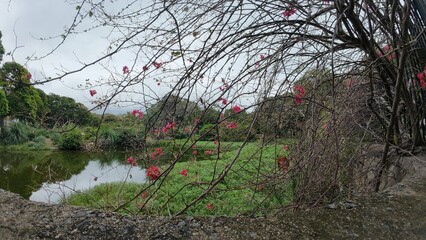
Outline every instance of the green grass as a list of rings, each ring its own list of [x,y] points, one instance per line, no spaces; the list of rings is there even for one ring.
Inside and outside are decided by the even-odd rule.
[[[235,215],[251,213],[261,209],[268,209],[285,206],[291,200],[292,194],[289,186],[278,186],[274,184],[274,178],[279,174],[275,161],[276,157],[288,154],[282,149],[282,145],[266,145],[260,152],[258,143],[248,143],[242,150],[240,155],[225,179],[218,184],[216,188],[184,213],[188,215]],[[151,198],[141,212],[145,214],[162,215],[175,214],[196,198],[202,194],[211,182],[213,178],[217,178],[234,158],[239,147],[242,143],[222,143],[219,159],[216,150],[217,146],[212,142],[197,142],[197,149],[210,149],[215,151],[213,155],[197,154],[197,158],[192,157],[183,162],[177,163],[173,169],[165,179],[158,191],[155,191],[163,178],[147,191],[147,198],[137,197],[135,201],[127,205],[121,212],[136,213],[150,196]],[[73,194],[62,201],[69,203],[69,204],[114,210],[118,205],[122,204],[138,194],[147,185],[130,183],[109,183],[97,186],[80,194]],[[188,177],[179,174],[182,169],[188,169]],[[161,171],[165,171],[168,166],[160,166]],[[214,209],[208,209],[206,204],[211,204]]]

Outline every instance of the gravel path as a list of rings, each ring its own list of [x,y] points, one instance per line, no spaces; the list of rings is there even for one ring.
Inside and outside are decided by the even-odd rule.
[[[0,239],[426,239],[426,167],[421,164],[417,164],[416,170],[401,182],[384,192],[350,202],[342,202],[323,208],[295,213],[281,212],[264,218],[236,217],[155,217],[151,216],[127,217],[118,214],[70,206],[44,204],[28,201],[16,194],[0,190]],[[426,156],[422,156],[420,160],[407,158],[406,161],[417,161],[421,163],[426,163]]]

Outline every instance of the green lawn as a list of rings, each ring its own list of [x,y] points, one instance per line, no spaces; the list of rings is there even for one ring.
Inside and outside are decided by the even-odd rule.
[[[259,209],[268,209],[287,205],[292,196],[291,187],[277,185],[275,180],[281,173],[277,170],[275,159],[289,153],[282,148],[283,144],[260,147],[260,143],[247,143],[242,149],[239,156],[226,177],[218,184],[216,188],[184,213],[190,215],[231,215],[246,214]],[[167,215],[176,213],[182,209],[194,199],[201,195],[212,181],[218,177],[222,172],[234,159],[242,143],[231,142],[227,143],[221,143],[219,155],[217,151],[217,146],[212,142],[196,142],[197,155],[188,157],[177,163],[166,178],[161,178],[141,196],[138,197],[120,211],[134,213],[138,211],[144,202],[149,199],[142,211],[143,214]],[[75,205],[87,206],[112,210],[121,204],[128,201],[138,194],[147,184],[121,183],[110,183],[97,186],[83,193],[70,195],[64,202]],[[160,167],[162,172],[168,169],[168,164]],[[187,176],[180,174],[183,169],[187,169]],[[205,154],[205,150],[212,150],[213,154],[209,155]],[[161,187],[156,191],[161,182]]]

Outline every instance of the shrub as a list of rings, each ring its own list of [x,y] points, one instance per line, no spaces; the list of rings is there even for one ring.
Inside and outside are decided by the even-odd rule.
[[[80,132],[76,130],[73,130],[62,135],[62,137],[60,140],[59,148],[65,150],[79,150],[83,144],[82,136]]]
[[[19,144],[24,142],[28,140],[28,132],[29,132],[27,124],[19,123],[20,122],[12,124],[10,127],[7,127],[3,128],[0,135],[1,141],[2,143],[6,145],[13,144]]]

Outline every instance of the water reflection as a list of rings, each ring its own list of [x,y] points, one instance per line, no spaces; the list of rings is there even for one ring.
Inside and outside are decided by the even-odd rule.
[[[33,192],[29,199],[35,201],[56,203],[60,201],[61,198],[73,192],[79,191],[91,188],[102,183],[122,181],[141,183],[145,182],[145,177],[144,170],[136,167],[130,168],[130,165],[123,165],[117,162],[114,162],[110,165],[106,166],[97,160],[94,161],[90,161],[83,171],[76,175],[72,175],[69,180],[52,183],[44,183],[38,191]]]
[[[90,188],[101,183],[120,181],[124,181],[128,176],[127,181],[142,183],[145,181],[145,170],[139,167],[134,167],[129,171],[129,165],[125,163],[125,154],[120,152],[108,153],[57,152],[0,152],[0,188],[17,193],[27,199],[44,202],[57,203],[61,197],[74,191],[79,191]]]

